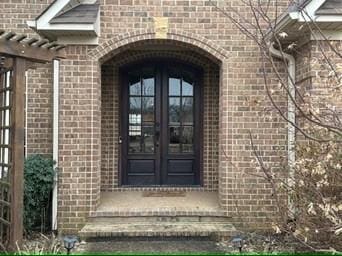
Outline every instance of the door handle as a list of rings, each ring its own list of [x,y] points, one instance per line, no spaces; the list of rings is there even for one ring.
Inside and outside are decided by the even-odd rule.
[[[155,140],[156,142],[155,143],[157,148],[159,145],[160,131],[160,124],[158,123],[156,123],[155,128]]]

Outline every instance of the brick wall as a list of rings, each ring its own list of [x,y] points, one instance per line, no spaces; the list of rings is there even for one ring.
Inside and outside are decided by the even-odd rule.
[[[207,77],[216,88],[205,89],[207,107],[203,118],[214,127],[204,132],[208,156],[204,163],[207,173],[205,187],[218,191],[221,205],[228,215],[236,217],[236,221],[250,227],[264,227],[268,220],[266,216],[274,211],[270,188],[262,179],[255,176],[257,173],[250,163],[253,154],[250,146],[248,130],[252,130],[259,150],[269,162],[277,161],[280,155],[284,155],[286,136],[283,129],[278,129],[283,125],[277,118],[267,121],[258,114],[264,108],[250,106],[247,102],[264,95],[263,78],[259,72],[261,61],[257,48],[252,41],[246,38],[231,22],[206,0],[187,1],[169,0],[101,0],[101,31],[100,46],[67,46],[67,60],[61,61],[60,108],[60,153],[59,208],[59,227],[62,232],[69,233],[78,231],[85,222],[89,211],[94,210],[99,201],[101,183],[103,189],[114,189],[117,178],[117,158],[117,144],[100,143],[107,139],[114,140],[118,127],[116,110],[118,106],[118,101],[110,102],[110,96],[101,98],[101,71],[99,63],[112,58],[127,48],[133,48],[141,42],[155,40],[153,17],[169,17],[169,32],[166,38],[176,46],[183,45],[202,57],[208,58],[220,66],[219,77],[216,68],[210,65],[210,73]],[[47,79],[51,70],[48,66],[36,70],[32,75],[32,112],[32,124],[28,123],[28,127],[40,126],[39,135],[29,140],[31,144],[41,144],[45,146],[30,145],[32,152],[39,149],[45,153],[51,153],[51,119],[42,120],[44,115],[52,111],[47,106],[51,100],[51,80]],[[26,20],[36,17],[51,1],[36,0],[24,1],[12,1],[8,3],[0,3],[2,13],[0,27],[20,32],[33,33],[27,28]],[[241,15],[250,19],[250,11],[239,1],[216,1],[222,7],[237,7]],[[111,82],[107,75],[111,76],[111,71],[103,66],[102,71],[103,78],[102,97],[106,91],[115,95],[116,91],[111,92],[107,85]],[[101,126],[101,105],[106,114],[113,110],[113,122],[105,122],[105,126]],[[102,115],[103,121],[110,120],[107,115]],[[43,110],[34,106],[39,101]],[[38,129],[30,128],[30,135]],[[270,102],[263,102],[266,107]],[[283,8],[287,1],[283,0]],[[118,77],[113,73],[114,80]]]
[[[342,104],[340,95],[340,91],[336,90],[336,88],[339,84],[333,71],[333,69],[340,75],[342,71],[341,64],[342,66],[342,61],[340,55],[342,48],[342,41],[316,41],[312,42],[311,51],[310,65],[312,78],[312,86],[310,92],[312,96],[319,95],[317,98],[316,103],[317,107],[326,108],[318,103],[324,98],[333,105],[335,105],[337,110],[342,111]],[[331,96],[336,95],[333,97]]]
[[[26,153],[27,155],[34,154],[43,154],[51,156],[52,154],[52,126],[53,116],[52,95],[53,91],[52,84],[52,65],[46,65],[42,64],[37,66],[37,68],[28,71],[27,103],[26,117],[27,123],[27,138]]]
[[[101,114],[100,88],[92,86],[99,83],[100,69],[97,69],[97,64],[87,58],[87,53],[89,49],[87,46],[71,46],[66,49],[67,53],[67,58],[61,61],[60,76],[60,125],[59,152],[59,171],[58,204],[58,214],[59,228],[65,232],[74,233],[82,227],[90,210],[94,210],[98,201],[98,195],[100,178],[98,174],[100,167],[100,157],[101,153],[100,146],[100,127],[94,127],[94,123],[100,123]]]
[[[333,88],[338,84],[332,72],[332,67],[338,72],[342,72],[340,67],[342,62],[340,57],[332,50],[332,46],[337,52],[340,52],[342,45],[341,41],[332,41],[328,42],[322,41],[312,41],[301,47],[296,57],[297,73],[297,87],[302,97],[309,96],[312,106],[321,110],[322,120],[327,120],[324,122],[328,123],[329,121],[324,114],[326,110],[326,106],[322,103],[330,103],[331,106],[335,106],[337,111],[342,111],[341,99],[338,92]],[[305,120],[302,115],[297,115],[297,121],[301,126]],[[301,133],[297,132],[297,135],[302,137]],[[298,94],[297,99],[301,102]],[[335,93],[335,97],[331,97],[334,95]]]
[[[52,64],[40,64],[34,69],[28,70],[28,83],[27,94],[28,98],[26,115],[27,115],[27,137],[26,154],[41,154],[52,155]],[[26,20],[32,20],[44,10],[52,0],[27,1],[21,0],[15,1],[0,1],[0,28],[5,30],[37,37],[37,34],[26,26]]]

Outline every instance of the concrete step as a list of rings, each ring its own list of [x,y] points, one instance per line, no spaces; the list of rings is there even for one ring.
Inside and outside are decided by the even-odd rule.
[[[185,221],[179,222],[131,222],[133,223],[127,222],[121,223],[111,223],[103,222],[87,223],[79,233],[81,239],[101,238],[120,237],[217,237],[215,238],[224,237],[230,237],[236,235],[237,231],[232,224],[225,222],[192,222],[194,221],[186,222]]]
[[[146,217],[175,216],[207,216],[224,217],[226,213],[220,209],[191,209],[183,208],[185,209],[171,208],[146,208],[148,209],[140,208],[133,209],[127,208],[128,209],[122,208],[124,209],[112,209],[107,211],[103,210],[97,210],[90,213],[90,217],[125,217],[129,216],[133,217],[138,216],[142,217]]]
[[[104,223],[108,224],[127,223],[140,223],[147,222],[151,223],[154,222],[158,223],[163,222],[169,222],[173,223],[180,222],[185,222],[189,223],[198,222],[203,223],[201,222],[206,222],[229,223],[231,218],[219,216],[128,216],[124,217],[120,216],[119,217],[111,216],[106,217],[89,217],[88,222],[91,223]]]

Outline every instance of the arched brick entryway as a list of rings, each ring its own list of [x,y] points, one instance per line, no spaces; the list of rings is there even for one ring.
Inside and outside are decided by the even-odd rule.
[[[172,56],[179,59],[183,58],[187,61],[200,63],[203,59],[207,59],[209,64],[211,63],[219,68],[219,92],[217,96],[219,97],[218,108],[219,113],[218,118],[218,143],[217,147],[218,151],[218,191],[221,207],[229,210],[230,203],[227,196],[230,188],[231,170],[230,160],[232,154],[231,125],[229,122],[229,115],[231,111],[232,93],[229,84],[229,63],[230,61],[228,52],[224,49],[208,40],[186,32],[174,30],[169,30],[166,39],[156,38],[154,31],[146,30],[116,36],[106,41],[88,53],[91,60],[92,88],[92,141],[93,145],[92,150],[92,169],[89,186],[93,189],[90,198],[90,211],[95,210],[99,202],[101,187],[101,109],[101,65],[125,52],[150,45],[159,46],[164,46],[187,49],[195,54],[184,56],[175,54]],[[120,62],[131,61],[135,58],[146,58],[146,54],[134,54],[131,58],[122,59]],[[150,56],[154,55],[159,51],[150,51]],[[202,59],[197,57],[202,56]]]

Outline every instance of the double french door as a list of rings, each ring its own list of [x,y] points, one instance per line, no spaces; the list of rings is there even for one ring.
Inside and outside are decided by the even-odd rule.
[[[195,70],[179,63],[156,62],[148,64],[142,64],[123,70],[122,75],[122,105],[121,114],[122,118],[121,133],[122,142],[121,153],[121,175],[122,185],[146,186],[161,185],[200,185],[200,178],[201,122],[200,118],[201,98],[201,72]]]

